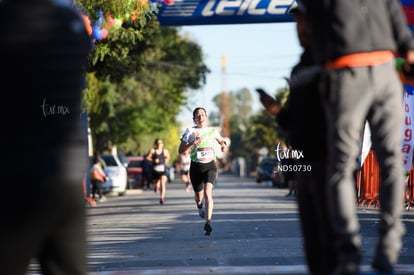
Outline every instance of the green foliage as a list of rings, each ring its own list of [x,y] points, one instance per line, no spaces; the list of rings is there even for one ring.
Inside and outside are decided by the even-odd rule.
[[[281,138],[278,134],[277,129],[278,127],[274,117],[270,115],[264,110],[251,117],[250,122],[245,133],[243,137],[243,141],[247,143],[250,148],[256,151],[265,146],[269,151],[269,152],[274,150],[279,142],[281,142]]]
[[[138,8],[140,1],[131,1],[125,0],[107,1],[81,0],[80,4],[91,16],[93,20],[97,20],[98,11],[102,10],[105,14],[109,13],[115,18],[124,18],[121,26],[109,29],[109,35],[104,39],[94,42],[94,48],[90,60],[90,64],[86,79],[88,83],[83,95],[83,101],[87,107],[95,151],[101,152],[109,150],[115,144],[120,152],[143,153],[151,147],[154,139],[159,137],[168,142],[173,151],[177,151],[179,139],[176,118],[182,105],[186,103],[187,89],[199,89],[205,82],[208,69],[203,63],[201,47],[186,38],[180,36],[177,28],[161,27],[153,13],[149,12],[148,4]],[[131,20],[131,11],[138,12],[137,20]]]
[[[276,122],[274,117],[267,113],[264,109],[256,114],[252,115],[252,108],[253,102],[252,94],[249,89],[243,88],[235,92],[230,92],[228,98],[231,117],[230,116],[231,138],[232,144],[231,149],[233,157],[243,156],[248,158],[254,155],[256,155],[259,149],[265,147],[270,151],[274,150],[274,149],[279,142],[283,142],[284,138],[284,134]],[[286,101],[289,91],[288,89],[279,89],[275,96],[283,105]],[[223,97],[222,98],[222,93],[214,97],[214,101],[219,108],[221,109]]]
[[[178,34],[179,28],[161,27],[149,6],[140,1],[132,0],[80,0],[75,2],[96,22],[99,10],[116,18],[123,18],[122,26],[110,29],[107,38],[95,42],[86,79],[87,87],[83,94],[83,101],[88,111],[95,150],[101,152],[111,149],[112,145],[117,145],[119,151],[129,154],[144,154],[148,152],[156,138],[162,138],[173,159],[177,157],[177,150],[180,131],[176,119],[181,106],[187,104],[189,91],[198,89],[204,85],[209,70],[203,62],[201,46]],[[257,157],[259,149],[265,147],[272,153],[279,142],[283,142],[283,135],[274,118],[264,111],[252,115],[252,94],[248,89],[244,88],[238,91],[229,93],[231,140],[231,153],[233,157],[241,156],[251,160]],[[280,88],[275,96],[282,104],[286,101],[289,90]],[[211,122],[220,123],[220,114],[209,114]],[[220,110],[222,97],[218,95],[214,100]],[[136,16],[136,20],[131,20],[133,12]]]
[[[264,108],[256,114],[252,114],[252,94],[248,89],[244,88],[238,91],[229,93],[229,103],[231,116],[230,120],[231,134],[231,154],[233,158],[239,157],[243,157],[247,160],[247,164],[250,170],[253,171],[259,156],[259,149],[266,148],[271,155],[279,143],[284,143],[285,134],[276,122],[275,117],[267,113]],[[285,103],[289,94],[289,89],[285,88],[281,88],[275,93],[275,98],[283,104]],[[223,97],[219,94],[213,99],[218,107],[222,106],[222,101]],[[216,117],[217,114],[212,114],[215,120],[219,121],[222,119]]]
[[[87,12],[93,21],[98,21],[98,12],[101,11],[105,14],[111,14],[115,18],[121,18],[125,20],[130,20],[132,13],[135,13],[138,21],[142,21],[151,11],[150,7],[144,1],[128,0],[74,0],[74,3],[78,6],[80,6],[83,10]]]

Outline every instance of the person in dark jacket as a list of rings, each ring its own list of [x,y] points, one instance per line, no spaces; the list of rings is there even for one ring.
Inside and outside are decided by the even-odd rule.
[[[403,208],[404,174],[401,149],[403,116],[403,88],[395,68],[394,56],[396,52],[406,59],[408,65],[414,63],[414,41],[398,0],[303,0],[314,36],[312,44],[315,62],[324,68],[319,84],[327,121],[327,165],[328,197],[331,220],[335,233],[335,243],[338,260],[336,270],[337,274],[358,274],[361,260],[361,239],[356,208],[355,180],[353,174],[356,168],[355,160],[359,154],[360,135],[366,121],[369,123],[373,147],[380,167],[380,210],[378,231],[379,237],[371,267],[380,272],[392,273],[402,246],[402,238],[405,230],[400,218]]]
[[[0,201],[0,208],[3,212],[0,239],[0,267],[2,275],[22,275],[26,273],[31,261],[35,260],[42,274],[69,275],[87,275],[87,253],[85,199],[83,191],[82,180],[87,174],[89,164],[86,139],[87,135],[82,126],[81,114],[82,110],[81,94],[91,41],[81,17],[73,8],[55,4],[48,0],[2,0],[0,4],[0,56],[1,64],[4,69],[0,75],[0,82],[2,86],[2,102],[8,108],[2,108],[0,117],[3,134],[1,138],[3,153],[8,158],[3,167],[13,178],[2,186],[2,191],[6,194]],[[28,165],[20,165],[22,158],[31,160]]]
[[[147,159],[147,154],[146,156],[145,154],[144,159],[142,162],[143,178],[144,186],[144,190],[148,190],[151,188],[152,180],[153,182],[152,175],[152,162],[148,160]]]
[[[276,116],[276,121],[287,133],[287,139],[292,150],[298,150],[303,153],[303,158],[297,159],[291,164],[305,169],[296,173],[296,197],[298,205],[307,264],[310,274],[319,275],[329,275],[333,273],[336,261],[333,244],[333,233],[328,215],[328,207],[325,194],[326,186],[325,174],[326,156],[326,134],[325,119],[321,100],[317,87],[320,68],[315,64],[311,50],[311,33],[304,8],[299,1],[297,6],[293,7],[289,12],[295,15],[298,38],[303,50],[299,63],[292,68],[289,84],[290,92],[286,103],[282,107],[275,99],[264,96],[260,98],[267,111]]]

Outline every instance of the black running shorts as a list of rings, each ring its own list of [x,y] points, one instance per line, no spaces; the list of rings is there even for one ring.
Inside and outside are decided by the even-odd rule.
[[[215,184],[215,183],[217,176],[217,169],[216,165],[214,161],[207,163],[203,163],[191,162],[190,171],[190,177],[193,188],[196,192],[199,192],[203,190],[203,184],[209,182],[213,184]]]

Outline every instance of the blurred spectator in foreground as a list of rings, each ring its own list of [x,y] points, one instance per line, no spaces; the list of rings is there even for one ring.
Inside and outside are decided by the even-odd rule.
[[[2,190],[4,195],[0,201],[0,208],[3,212],[0,239],[0,267],[2,275],[24,275],[33,259],[39,263],[42,274],[65,275],[87,275],[86,254],[86,236],[85,205],[82,182],[88,168],[86,136],[82,128],[81,113],[81,93],[83,76],[91,43],[80,15],[72,8],[54,4],[48,0],[3,0],[0,4],[0,58],[3,71],[0,75],[3,106],[1,116],[3,154],[6,161],[3,167],[7,174],[14,177],[3,185]]]
[[[327,195],[331,221],[335,235],[335,247],[338,260],[336,270],[337,274],[359,274],[363,252],[359,221],[356,209],[355,179],[356,159],[360,152],[360,135],[367,120],[371,131],[372,146],[380,168],[380,207],[377,245],[371,265],[378,272],[393,274],[402,246],[402,237],[406,231],[400,217],[403,209],[404,173],[402,152],[403,112],[403,88],[395,67],[395,52],[407,60],[407,66],[414,63],[414,42],[413,35],[406,21],[399,1],[391,0],[368,0],[360,1],[338,0],[303,0],[313,35],[312,45],[315,62],[324,68],[319,81],[319,92],[322,96],[327,126],[327,174],[328,186]]]
[[[290,92],[287,102],[282,106],[276,100],[259,90],[261,102],[269,113],[275,115],[278,123],[288,134],[289,143],[292,147],[290,158],[297,156],[287,169],[300,167],[295,176],[296,182],[295,190],[299,211],[305,254],[309,273],[315,275],[333,275],[336,263],[336,256],[333,245],[333,230],[329,218],[328,205],[326,196],[327,182],[325,178],[326,171],[326,126],[321,97],[318,93],[318,82],[321,71],[314,61],[311,46],[313,34],[309,25],[306,8],[297,0],[297,5],[290,10],[296,21],[296,28],[299,42],[303,49],[299,62],[292,69],[289,84]],[[303,155],[293,153],[302,151]],[[313,137],[308,137],[311,132]]]

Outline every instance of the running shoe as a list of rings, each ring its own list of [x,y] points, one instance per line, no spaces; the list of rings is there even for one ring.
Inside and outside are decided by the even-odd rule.
[[[205,218],[205,210],[202,206],[202,208],[198,209],[198,213],[201,218]]]
[[[105,202],[107,200],[105,196],[103,196],[97,201],[100,202]]]
[[[185,190],[186,192],[190,192],[192,188],[192,186],[189,182],[188,184],[187,182]]]
[[[205,210],[203,206],[203,204],[202,202],[199,206],[197,203],[198,213],[201,218],[205,218]]]
[[[205,235],[208,236],[210,235],[213,229],[212,228],[210,224],[208,223],[206,223],[204,227]]]

